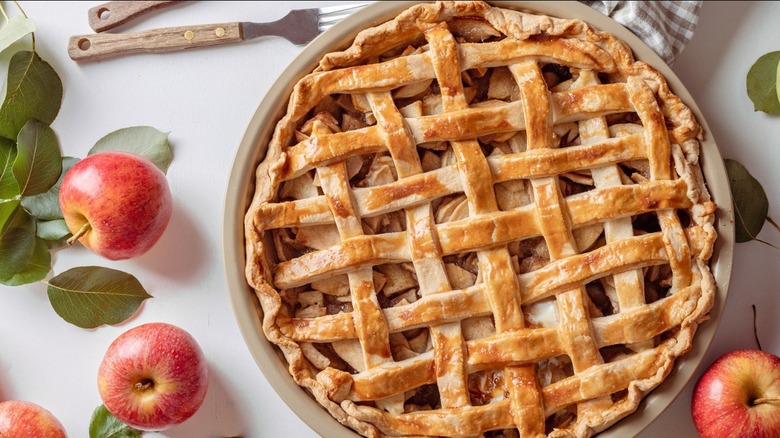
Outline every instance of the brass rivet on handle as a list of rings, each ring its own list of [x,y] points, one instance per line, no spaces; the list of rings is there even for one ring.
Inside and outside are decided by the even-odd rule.
[[[184,38],[189,41],[191,41],[194,37],[194,32],[190,30],[189,30],[184,33]]]
[[[215,35],[218,37],[222,37],[224,36],[226,32],[224,28],[223,27],[219,27],[215,29]]]

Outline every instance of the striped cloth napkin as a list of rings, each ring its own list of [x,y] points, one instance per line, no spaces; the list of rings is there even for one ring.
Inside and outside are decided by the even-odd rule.
[[[601,13],[610,17],[629,29],[654,50],[670,65],[693,36],[694,29],[697,24],[702,1],[607,1],[579,0]]]

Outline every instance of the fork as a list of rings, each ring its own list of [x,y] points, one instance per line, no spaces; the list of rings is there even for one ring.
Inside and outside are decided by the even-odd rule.
[[[203,47],[238,43],[263,36],[281,36],[296,45],[307,44],[324,31],[368,3],[358,3],[325,7],[293,10],[277,21],[260,23],[250,22],[235,22],[162,28],[130,33],[98,33],[87,35],[71,36],[68,45],[68,55],[75,61],[99,60],[114,56],[142,53],[161,53]]]

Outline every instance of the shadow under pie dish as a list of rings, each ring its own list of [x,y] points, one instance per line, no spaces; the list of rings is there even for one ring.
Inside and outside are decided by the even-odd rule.
[[[670,89],[664,75],[644,62],[637,62],[625,42],[578,19],[505,9],[478,2],[415,4],[386,23],[364,30],[339,50],[320,55],[272,109],[263,107],[263,120],[276,126],[260,143],[255,131],[247,145],[262,148],[245,217],[245,275],[254,295],[255,327],[275,346],[294,383],[306,389],[332,417],[362,435],[417,436],[588,436],[603,430],[636,410],[644,396],[670,374],[677,358],[703,342],[692,337],[716,304],[716,284],[710,268],[717,235],[730,230],[715,226],[716,216],[731,200],[722,190],[713,198],[701,172],[703,129],[693,111]],[[729,252],[717,282],[723,289],[728,280]],[[236,309],[246,337],[246,311]]]

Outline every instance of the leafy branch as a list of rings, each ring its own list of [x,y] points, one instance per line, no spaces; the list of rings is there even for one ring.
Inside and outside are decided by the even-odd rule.
[[[776,230],[780,232],[780,225],[768,216],[769,204],[765,191],[758,180],[753,177],[743,165],[734,160],[726,159],[725,163],[733,198],[736,226],[736,242],[745,242],[755,240],[776,250],[780,250],[777,246],[757,237],[763,227],[764,223],[768,223]],[[746,79],[746,93],[754,105],[754,110],[774,115],[780,114],[780,67],[780,51],[773,51],[759,57],[749,70]]]
[[[9,16],[1,5],[0,52],[10,51],[13,45],[29,34],[33,37],[31,50],[18,50],[13,53],[8,64],[6,94],[0,106],[0,284],[15,286],[40,282],[47,286],[49,301],[56,312],[68,322],[83,328],[93,328],[105,324],[119,324],[135,313],[143,301],[151,297],[136,278],[129,274],[108,268],[92,266],[74,268],[46,280],[52,270],[51,252],[63,248],[71,233],[63,217],[59,202],[59,192],[64,176],[79,159],[62,155],[57,135],[50,126],[60,111],[63,95],[62,81],[50,64],[43,60],[35,50],[34,23],[16,3],[23,16]],[[119,150],[145,156],[165,171],[170,164],[171,155],[166,133],[147,126],[136,126],[115,131],[100,139],[88,154],[112,150]]]

